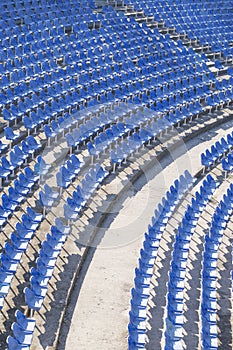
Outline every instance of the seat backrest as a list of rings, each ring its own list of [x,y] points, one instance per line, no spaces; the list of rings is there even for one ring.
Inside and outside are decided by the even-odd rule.
[[[4,134],[7,139],[11,139],[14,138],[14,134],[12,128],[10,127],[6,127],[4,130]]]

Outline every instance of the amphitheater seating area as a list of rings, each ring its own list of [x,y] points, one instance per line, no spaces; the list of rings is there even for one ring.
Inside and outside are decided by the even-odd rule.
[[[14,350],[34,348],[35,339],[42,331],[40,316],[46,324],[52,286],[56,282],[55,273],[61,263],[65,244],[73,231],[78,229],[77,221],[84,215],[103,185],[116,178],[126,166],[149,150],[158,149],[158,157],[166,157],[167,143],[176,145],[176,137],[189,132],[189,138],[194,139],[202,131],[228,122],[232,129],[233,75],[233,2],[204,0],[193,1],[95,0],[2,0],[0,6],[0,188],[1,192],[0,211],[1,241],[0,270],[1,349]],[[173,231],[171,253],[166,285],[162,337],[156,341],[162,344],[160,349],[173,350],[197,348],[212,350],[220,348],[221,319],[219,309],[221,273],[219,265],[224,252],[223,245],[232,255],[232,229],[233,187],[232,183],[233,157],[233,134],[230,130],[200,154],[200,171],[195,174],[185,171],[169,188],[155,212],[143,239],[129,301],[128,346],[129,350],[157,348],[150,333],[159,331],[153,328],[151,302],[156,264],[163,240],[174,217],[180,213]],[[192,347],[186,330],[188,322],[187,301],[195,294],[189,284],[191,278],[196,279],[199,296],[197,300],[199,336],[196,347]],[[199,254],[200,270],[190,268],[192,254]],[[193,253],[193,245],[198,236],[200,243],[197,253]],[[232,279],[232,257],[229,262],[228,281]],[[232,286],[227,296],[231,301]]]

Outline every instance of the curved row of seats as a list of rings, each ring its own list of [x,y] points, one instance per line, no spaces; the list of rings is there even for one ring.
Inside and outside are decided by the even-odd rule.
[[[83,135],[83,143],[100,129],[100,119],[98,104],[105,103],[110,105],[112,101],[132,101],[147,106],[153,106],[155,101],[169,99],[169,105],[156,105],[156,112],[165,113],[178,106],[177,113],[172,121],[172,126],[184,119],[185,109],[179,109],[189,102],[194,109],[185,118],[189,118],[202,111],[201,106],[193,103],[212,95],[211,87],[217,81],[205,64],[207,58],[198,56],[191,50],[187,50],[181,45],[177,46],[169,37],[140,26],[134,19],[126,20],[124,16],[119,16],[112,10],[101,15],[92,15],[90,6],[83,17],[70,15],[80,5],[74,4],[71,10],[68,0],[62,12],[58,4],[45,6],[43,10],[36,6],[37,13],[29,9],[27,18],[24,11],[11,8],[5,12],[6,18],[12,16],[12,29],[3,33],[12,37],[3,41],[4,49],[1,57],[7,62],[1,66],[1,86],[4,91],[2,97],[3,117],[9,122],[16,122],[35,134],[47,121],[49,126],[44,129],[47,139],[56,138],[60,133],[64,135],[71,127],[66,118],[65,112],[73,112],[72,108],[93,104],[97,112],[95,123],[90,123],[94,118],[87,118],[80,128]],[[33,301],[38,302],[37,307],[41,306],[46,292],[46,285],[43,285],[41,271],[51,271],[59,250],[54,236],[47,236],[41,249],[37,269],[31,271],[32,275],[30,288],[25,289],[26,304],[33,309]],[[76,217],[85,201],[88,200],[96,187],[108,173],[99,165],[96,170],[90,169],[73,195],[64,207],[66,219],[70,220]],[[27,240],[32,222],[34,226],[39,214],[35,214],[29,223],[24,217],[22,225],[17,225],[18,235],[11,234],[12,245],[7,244],[3,255],[10,259],[10,266],[27,246]],[[71,156],[65,167],[61,167],[60,174],[57,184],[65,189],[75,176],[71,172],[78,174],[80,166],[76,157]],[[10,190],[10,201],[16,203],[18,198],[26,193],[33,182],[31,174],[26,178],[19,177],[16,181],[14,190]],[[154,137],[159,130],[154,126],[153,132],[141,128],[140,133],[134,133],[136,148]],[[56,198],[56,192],[46,185],[40,195],[42,205],[49,208]],[[24,150],[17,147],[13,154],[17,156],[16,166],[20,167]],[[48,167],[41,158],[36,166],[38,173]],[[21,25],[19,34],[16,23],[20,14],[24,14],[25,22]],[[101,29],[89,30],[87,23],[97,21]],[[222,94],[216,105],[221,106],[230,102]],[[16,135],[7,129],[8,139],[16,142]],[[132,123],[133,129],[144,122],[139,113],[138,123]],[[23,345],[22,339],[17,330],[14,335],[17,341]],[[111,116],[102,126],[113,123],[117,120]],[[117,110],[104,108],[104,113],[112,115]],[[106,43],[105,51],[97,48],[101,41]],[[136,115],[131,110],[125,120],[131,119]],[[186,60],[191,61],[187,68],[180,70]],[[159,129],[166,130],[166,117]],[[127,133],[124,126],[124,134],[119,128],[117,137]],[[70,26],[71,34],[67,35],[65,26]],[[37,28],[32,35],[32,22]],[[85,38],[80,46],[80,34]],[[152,37],[153,43],[147,40],[148,35]],[[70,147],[76,148],[77,144],[70,143]],[[231,91],[230,85],[223,94]],[[65,48],[69,51],[63,59]],[[79,26],[81,19],[87,22]],[[113,53],[108,60],[109,49]],[[9,346],[15,346],[9,339]],[[45,53],[48,45],[51,50]],[[79,117],[73,125],[80,122]],[[195,61],[190,60],[193,54]],[[125,27],[125,35],[121,34]],[[134,42],[135,35],[139,39]],[[22,58],[14,57],[21,54]],[[146,78],[143,83],[139,80]],[[61,64],[66,68],[59,68]],[[173,117],[168,115],[169,121]],[[125,149],[129,153],[128,145]],[[24,344],[26,348],[31,344]],[[70,170],[68,175],[65,169]],[[100,146],[99,151],[104,151]],[[21,34],[25,29],[25,35]]]
[[[217,298],[216,294],[217,288],[217,263],[219,252],[218,252],[227,223],[232,213],[233,187],[231,183],[227,190],[214,213],[209,233],[205,238],[205,247],[203,259],[202,282],[201,318],[202,320],[202,343],[203,349],[217,349],[218,347],[217,311]]]
[[[58,19],[64,16],[68,15],[72,15],[72,11],[76,10],[77,13],[90,15],[87,17],[90,18],[93,16],[92,9],[94,8],[94,4],[91,0],[89,8],[86,1],[81,1],[81,9],[80,4],[74,1],[64,1],[62,10],[58,3],[49,3],[49,4],[45,1],[35,1],[31,2],[27,1],[22,2],[18,1],[6,2],[3,1],[1,5],[1,17],[3,17],[1,22],[6,23],[8,18],[14,20],[14,24],[25,23],[21,20],[19,23],[20,18],[27,18],[27,14],[31,23],[32,20],[44,19],[49,18],[54,19]],[[16,2],[18,6],[16,8]]]
[[[109,173],[109,171],[103,168],[97,163],[95,169],[90,169],[90,170],[81,181],[81,185],[76,188],[72,195],[72,198],[67,198],[67,202],[64,206],[64,215],[66,219],[70,222],[70,220],[76,220],[79,216],[84,205],[86,205],[91,198],[93,193],[98,187],[106,177]]]
[[[167,283],[168,292],[166,299],[165,320],[163,333],[165,342],[164,349],[183,349],[184,325],[184,298],[186,298],[186,304],[188,296],[184,297],[184,291],[187,286],[184,281],[187,277],[187,262],[190,257],[190,242],[195,231],[199,219],[203,210],[207,205],[214,194],[220,186],[219,182],[213,179],[212,175],[207,175],[199,189],[188,206],[183,215],[183,219],[178,225],[178,229],[173,247],[172,258],[170,264],[168,285]],[[177,192],[172,186],[162,203],[156,216],[152,221],[152,226],[149,225],[148,232],[145,236],[143,247],[140,254],[139,267],[135,269],[134,289],[132,290],[131,309],[129,316],[129,333],[128,349],[145,349],[148,342],[147,336],[148,328],[148,303],[151,292],[151,280],[155,266],[155,261],[160,244],[161,236],[167,224],[182,196],[177,197]],[[223,199],[219,202],[212,216],[209,232],[205,237],[201,279],[200,321],[201,323],[201,343],[203,349],[218,349],[217,312],[217,299],[216,295],[217,289],[217,262],[219,258],[218,251],[228,221],[232,213],[232,185],[225,181],[227,187],[224,191]],[[206,234],[204,229],[203,234]]]
[[[1,262],[1,307],[2,309],[5,297],[8,293],[11,286],[11,282],[15,274],[22,257],[22,254],[26,251],[28,244],[30,240],[37,230],[42,222],[43,216],[34,212],[29,206],[27,209],[27,215],[23,213],[22,219],[22,223],[18,222],[16,225],[17,234],[12,232],[10,239],[11,243],[6,242],[3,248],[5,253],[2,253],[0,258]],[[11,212],[15,209],[11,207]]]
[[[230,44],[232,41],[232,23],[233,25],[231,14],[230,5],[228,1],[222,1],[221,6],[218,4],[214,4],[209,1],[199,1],[194,3],[181,1],[177,2],[158,1],[158,2],[131,0],[133,1],[127,1],[127,4],[134,4],[135,9],[144,11],[145,15],[149,16],[153,16],[155,21],[162,22],[164,21],[167,27],[175,27],[179,34],[183,34],[185,33],[190,39],[199,41],[202,46],[209,45],[213,52],[222,52],[227,56],[232,56],[232,53]]]
[[[13,336],[8,336],[7,338],[7,342],[9,350],[20,349],[25,350],[29,350],[31,344],[34,331],[36,322],[34,318],[30,317],[26,317],[20,310],[16,310],[15,314],[16,320],[12,325]]]
[[[38,182],[39,178],[38,174],[30,168],[26,167],[24,171],[20,173],[18,178],[14,182],[14,187],[9,187],[8,192],[8,196],[5,192],[2,196],[1,215],[1,225],[4,226],[4,225],[8,219],[19,205],[19,202],[25,201],[28,193],[29,193],[32,187]]]
[[[233,156],[232,152],[228,154],[227,158],[223,158],[222,161],[222,168],[225,172],[225,176],[231,172],[233,168]]]
[[[226,135],[228,136],[222,138],[213,145],[212,145],[210,150],[208,149],[204,152],[201,155],[201,164],[205,167],[204,171],[211,168],[211,166],[215,165],[221,161],[222,159],[222,165],[225,171],[226,170],[225,165],[227,164],[226,155],[232,151],[233,143],[233,132],[228,134]]]
[[[70,226],[64,226],[63,222],[60,219],[56,218],[55,225],[51,225],[51,233],[46,235],[46,239],[42,242],[38,257],[36,261],[37,267],[31,269],[30,284],[30,288],[28,287],[24,288],[25,299],[28,306],[30,310],[40,310],[47,292],[47,286],[50,279],[53,273],[57,258],[59,255],[63,245],[70,231]]]
[[[34,104],[39,102],[36,102],[37,98],[35,96],[35,100],[33,104],[29,98],[28,103],[28,105],[23,103],[25,102],[20,101],[20,104],[23,106],[19,108],[22,110],[20,110],[14,105],[12,105],[12,109],[14,106],[13,117],[12,116],[13,120],[15,117],[21,117],[25,111],[29,110],[30,111],[33,106],[34,105],[36,109],[36,104]],[[61,99],[61,101],[58,105],[53,102],[52,103],[56,106],[52,106],[52,115],[54,115],[56,109],[57,109],[57,113],[61,112],[61,110],[64,111],[64,108],[69,108],[73,105],[69,103],[73,101],[67,101],[67,104],[64,99]],[[80,90],[78,96],[76,96],[76,104],[77,102],[81,102],[87,98],[93,98],[92,94],[94,94],[94,96],[98,95],[98,91],[94,91],[96,90],[95,88],[92,93],[87,91],[88,92],[83,91],[83,93],[80,93]],[[60,69],[58,73],[58,77],[59,79],[63,79],[65,78],[64,75],[65,71]],[[47,117],[50,116],[51,112],[49,107],[47,104],[45,110],[45,105],[44,107]],[[124,98],[125,94],[124,91],[119,90],[119,96],[116,97],[118,98]],[[109,87],[107,83],[107,86],[103,86],[101,90],[105,92],[107,87],[112,90],[113,87],[110,85]],[[136,90],[131,92],[131,95],[144,90],[140,90],[140,86],[139,88],[139,90],[137,86]],[[100,97],[100,102],[104,102],[106,101],[104,95],[102,95],[102,100]],[[115,96],[113,94],[111,98],[109,94],[109,98],[107,95],[107,99],[112,98]],[[164,96],[160,94],[158,97],[162,98]],[[10,84],[6,80],[5,84],[8,85]],[[124,60],[124,59],[123,55],[120,59],[120,60]],[[59,96],[60,93],[61,95],[61,91],[59,91],[57,96]],[[61,78],[60,74],[61,72],[63,76]],[[55,77],[52,81],[56,81]],[[128,34],[129,36],[130,34],[130,30]],[[6,119],[7,117],[7,112],[6,114]],[[166,70],[166,67],[163,68]],[[206,72],[206,66],[204,69],[205,69]],[[38,89],[38,84],[36,84],[37,86]],[[134,26],[137,24],[133,24]],[[139,29],[138,32],[140,33]],[[30,81],[33,82],[34,80]],[[55,69],[55,68],[56,67],[52,68]],[[30,76],[32,75],[30,74],[29,74]],[[178,87],[177,87],[178,89],[180,88]],[[51,96],[52,95],[48,96],[51,97]],[[74,99],[73,102],[75,102]],[[142,35],[142,30],[141,33]],[[117,49],[116,47],[115,50]],[[122,52],[121,55],[123,52],[122,50]],[[150,54],[151,56],[151,51]],[[77,57],[76,60],[77,62]],[[54,109],[55,107],[55,111]]]
[[[130,134],[125,138],[119,141],[116,146],[115,150],[111,150],[111,162],[114,164],[114,168],[116,165],[121,165],[126,159],[136,151],[137,151],[143,146],[150,143],[153,140],[161,136],[162,133],[166,133],[169,129],[173,129],[173,127],[178,126],[183,122],[185,125],[189,120],[192,121],[193,116],[198,116],[201,111],[197,105],[192,114],[190,111],[183,114],[174,113],[176,114],[174,115],[170,112],[168,117],[158,117],[150,116],[152,117],[149,121],[147,126],[141,127],[132,134]]]
[[[44,216],[36,212],[29,206],[27,208],[27,215],[23,214],[21,218],[21,222],[16,223],[16,228],[15,232],[12,232],[9,238],[9,242],[6,242],[3,247],[4,251],[1,255],[1,309],[3,306],[4,298],[8,293],[9,289],[11,286],[12,279],[21,261],[22,254],[26,252],[29,243],[39,227]],[[29,349],[32,339],[33,332],[21,328],[21,326],[13,324],[12,327],[14,337],[10,336],[7,339],[9,349],[21,348],[25,349]],[[24,200],[26,196],[39,178],[39,176],[34,174],[29,167],[24,179],[19,175],[20,180],[19,185],[22,192],[20,199]],[[19,204],[19,200],[16,200],[16,192],[12,193],[9,188],[9,194],[13,195],[5,200],[6,194],[3,195],[2,201],[5,205],[3,209],[5,216],[7,209],[10,215],[14,214],[14,210]],[[40,163],[42,163],[43,169],[46,164],[42,161],[44,160],[39,158],[34,169],[41,175],[40,170]],[[30,297],[26,302],[27,306],[30,307]],[[62,224],[57,221],[56,224],[60,228]]]
[[[186,273],[186,269],[189,251],[189,247],[190,241],[199,217],[203,209],[215,191],[217,185],[214,179],[209,174],[203,183],[191,204],[187,209],[185,213],[181,224],[176,235],[173,251],[170,271],[169,276],[167,301],[167,313],[165,329],[165,349],[176,348],[182,348],[183,331],[182,330],[184,322],[183,312],[184,306],[184,291],[185,287],[184,282]]]
[[[135,277],[134,282],[135,286],[132,290],[131,309],[129,314],[130,320],[128,327],[129,328],[128,349],[132,350],[139,349],[146,349],[146,322],[147,316],[146,314],[150,291],[149,289],[150,285],[150,280],[153,274],[154,263],[156,258],[160,240],[167,222],[172,215],[177,205],[186,192],[192,187],[195,181],[189,173],[185,171],[185,174],[180,176],[180,178],[174,182],[174,185],[172,185],[155,212],[155,215],[152,219],[152,226],[148,225],[148,233],[145,234],[145,239],[143,244],[143,248],[140,252],[139,267],[135,269]]]

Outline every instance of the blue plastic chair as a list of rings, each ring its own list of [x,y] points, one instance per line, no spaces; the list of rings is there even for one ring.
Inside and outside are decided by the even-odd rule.
[[[40,281],[37,280],[36,277],[32,276],[30,280],[30,284],[31,290],[35,295],[37,298],[37,296],[41,297],[45,297],[47,293],[48,289],[47,286],[46,286],[42,284],[41,286]]]
[[[7,339],[8,349],[11,350],[30,350],[30,345],[22,344],[21,344],[13,337],[12,336],[8,336]]]
[[[46,207],[51,208],[54,204],[54,198],[48,197],[48,195],[42,191],[39,192],[39,197],[41,205],[41,206],[45,208]]]
[[[53,200],[54,200],[58,199],[59,195],[59,193],[58,192],[53,190],[48,184],[45,184],[44,187],[44,192],[47,197]]]
[[[7,140],[15,141],[19,139],[19,134],[13,132],[12,128],[10,127],[6,127],[4,130],[4,134]]]
[[[5,119],[8,123],[8,127],[11,121],[12,122],[16,120],[15,116],[12,115],[8,109],[4,108],[3,107],[2,114],[4,118],[4,121]]]
[[[23,163],[24,163],[24,159],[21,158],[21,156],[20,158],[18,154],[15,153],[17,152],[11,151],[10,154],[10,161],[11,163],[14,167],[14,169],[20,168]]]
[[[23,119],[23,122],[26,129],[28,129],[28,135],[30,135],[30,131],[32,131],[36,128],[37,124],[34,122],[29,117],[25,116]]]
[[[13,247],[17,250],[21,250],[23,253],[27,248],[28,244],[28,240],[26,239],[24,239],[18,235],[16,235],[13,231],[10,236],[11,242]]]
[[[28,145],[32,150],[36,151],[40,149],[41,149],[42,146],[37,142],[33,136],[28,136],[26,140],[26,141]]]
[[[2,267],[4,271],[11,273],[15,273],[17,269],[18,265],[18,261],[14,260],[13,260],[8,256],[4,254],[1,254],[1,267]]]
[[[55,223],[57,230],[59,230],[61,233],[66,235],[70,233],[71,230],[70,226],[68,226],[64,225],[64,224],[60,218],[55,218]]]
[[[29,288],[28,287],[24,288],[25,301],[30,310],[31,309],[39,311],[43,303],[44,297],[38,296],[34,295],[36,294]]]
[[[5,194],[3,194],[2,197],[2,204],[3,208],[7,210],[12,212],[18,207],[18,203],[17,202],[13,202],[10,198],[9,195]]]

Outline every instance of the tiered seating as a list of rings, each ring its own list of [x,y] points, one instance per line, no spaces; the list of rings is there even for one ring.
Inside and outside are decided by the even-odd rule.
[[[57,218],[55,221],[56,226],[51,226],[51,234],[46,234],[46,240],[43,241],[42,244],[37,261],[37,268],[31,268],[30,288],[26,287],[24,290],[25,298],[27,304],[30,310],[40,310],[45,296],[47,292],[47,286],[50,279],[53,273],[57,258],[68,235],[70,231],[70,227],[65,225]]]
[[[91,169],[82,180],[81,185],[77,187],[75,191],[73,192],[72,197],[67,199],[67,204],[64,205],[64,215],[66,219],[70,222],[70,220],[76,220],[80,214],[83,207],[87,204],[91,197],[93,193],[96,189],[106,177],[110,173],[104,169],[97,163],[95,169]]]
[[[127,42],[126,36],[124,38],[124,46],[128,51],[118,55],[117,61],[125,61],[128,55],[133,61],[139,56],[138,65],[140,69],[140,75],[141,79],[145,76],[146,80],[142,83],[138,83],[139,76],[134,77],[138,70],[138,68],[131,65],[135,72],[130,81],[127,80],[128,86],[128,91],[123,90],[125,97],[129,97],[133,102],[145,104],[147,106],[153,105],[153,101],[156,99],[157,112],[168,112],[177,106],[181,107],[187,103],[188,109],[190,101],[197,102],[200,95],[209,91],[205,83],[200,79],[203,74],[209,71],[202,57],[193,52],[195,51],[186,49],[180,42],[178,46],[167,36],[161,35],[157,29],[149,30],[146,26],[142,28],[131,19],[130,25],[132,29],[127,35],[132,36],[133,30],[137,31],[137,35],[141,35],[141,43],[138,39],[135,49],[132,46],[131,40]],[[119,26],[121,22],[117,18],[112,20],[117,24],[116,35],[119,33]],[[211,82],[216,80],[213,75],[209,73],[209,78],[204,80]],[[185,60],[188,70],[180,71],[179,67],[183,66]],[[141,46],[141,52],[136,54],[132,51]],[[140,95],[134,98],[131,94],[139,91]],[[134,79],[135,88],[128,84]],[[174,49],[178,58],[175,62]],[[161,74],[157,75],[154,70],[156,65],[156,71]],[[182,94],[183,99],[181,100],[179,94]],[[192,65],[195,61],[196,68]],[[169,97],[169,103],[165,100]],[[163,42],[164,48],[160,47]],[[120,92],[116,91],[117,97]],[[147,37],[144,36],[147,31]],[[148,37],[150,35],[152,42]],[[126,72],[129,72],[130,66]],[[156,81],[153,76],[157,77]],[[154,47],[156,42],[156,50]],[[187,82],[191,79],[191,83]],[[143,39],[143,45],[141,44]]]
[[[170,266],[166,309],[165,313],[166,319],[164,333],[165,349],[182,349],[184,346],[183,340],[184,334],[184,318],[185,312],[184,308],[187,289],[187,261],[190,260],[190,244],[193,235],[196,230],[198,221],[202,215],[202,211],[209,203],[220,184],[208,174],[202,185],[193,198],[190,205],[185,204],[186,210],[181,221],[178,225]],[[212,221],[209,234],[205,238],[203,261],[203,266],[201,284],[202,291],[201,298],[201,311],[200,320],[202,327],[202,345],[203,349],[218,349],[217,310],[217,262],[219,258],[219,249],[226,225],[232,212],[232,185],[229,185],[226,177],[224,184],[228,184],[227,190],[212,216]],[[151,294],[151,280],[161,237],[160,226],[165,227],[169,217],[161,215],[161,226],[156,220],[154,227],[149,229],[149,233],[144,243],[144,249],[141,253],[141,257],[147,258],[143,266],[140,259],[139,269],[136,269],[135,290],[132,294],[132,298],[129,331],[129,348],[134,349],[145,348],[147,341],[148,323],[148,301]],[[215,145],[211,147],[212,154],[217,147],[219,152],[215,160],[215,167],[222,160],[226,158],[230,149],[231,134],[228,134],[226,138],[221,139],[221,142],[217,141]],[[221,181],[224,181],[222,176],[220,176]],[[177,198],[173,193],[172,198]],[[163,207],[166,207],[165,202]]]
[[[202,212],[212,197],[219,185],[210,175],[207,175],[200,188],[196,193],[190,204],[184,213],[182,221],[178,226],[178,230],[175,239],[170,267],[166,308],[165,314],[166,318],[164,333],[165,349],[182,349],[184,345],[182,341],[184,334],[184,297],[187,286],[187,262],[190,257],[190,242],[195,231],[197,224]],[[148,341],[147,337],[148,327],[148,303],[153,285],[151,287],[151,280],[155,266],[155,262],[160,244],[162,234],[182,195],[177,197],[177,193],[172,186],[171,191],[167,193],[167,199],[163,201],[158,214],[152,221],[153,226],[149,226],[149,230],[145,237],[139,260],[139,267],[135,271],[136,276],[134,280],[135,286],[132,293],[129,329],[129,349],[145,349]],[[231,202],[232,194],[232,185],[230,185],[219,204],[214,213],[209,234],[205,238],[202,277],[201,312],[200,318],[202,327],[202,349],[218,349],[217,315],[217,302],[216,291],[218,250],[226,225],[232,212],[232,206]]]
[[[213,178],[209,174],[204,182],[192,203],[187,209],[183,218],[181,225],[179,226],[174,247],[169,278],[168,289],[168,295],[167,314],[165,334],[165,338],[166,346],[168,349],[173,347],[182,348],[182,329],[184,322],[183,314],[184,302],[184,288],[185,290],[184,281],[186,272],[186,268],[189,251],[189,244],[200,214],[208,201],[210,199],[216,188],[216,184]]]
[[[84,163],[80,162],[79,158],[72,154],[70,158],[66,163],[56,175],[57,184],[60,189],[66,189],[70,184],[74,178],[74,177],[78,175],[80,171],[83,164]],[[51,195],[48,196],[51,197]]]
[[[232,132],[231,134],[227,134],[226,138],[222,137],[221,140],[216,142],[215,145],[212,145],[210,150],[207,149],[204,153],[201,154],[201,159],[202,165],[206,168],[203,170],[208,169],[212,168],[210,167],[214,165],[215,165],[221,161],[222,159],[222,165],[224,170],[229,171],[230,169],[228,166],[227,168],[228,162],[226,159],[226,154],[227,156],[231,152],[233,145],[233,137]]]
[[[198,84],[196,92],[185,91],[189,88],[181,85],[178,80],[174,86],[174,78],[181,79],[181,76],[175,76],[170,74],[174,88],[171,89],[172,86],[161,74],[159,83],[153,81],[152,70],[156,61],[155,57],[151,60],[153,56],[157,51],[154,50],[151,42],[145,41],[145,34],[137,24],[124,18],[118,18],[113,10],[111,12],[113,24],[107,20],[106,27],[101,27],[102,33],[94,32],[95,40],[105,40],[107,51],[109,44],[109,29],[114,27],[120,29],[119,24],[124,23],[128,25],[129,29],[127,33],[129,37],[126,41],[124,37],[124,50],[127,48],[133,30],[143,37],[146,45],[141,45],[142,52],[138,69],[131,60],[135,57],[139,57],[139,53],[130,55],[129,49],[127,56],[125,51],[119,51],[120,47],[116,48],[118,57],[112,56],[113,61],[109,59],[105,51],[97,50],[92,46],[95,53],[87,49],[90,43],[90,31],[86,28],[83,34],[86,38],[81,49],[87,60],[85,68],[78,57],[69,62],[65,69],[59,68],[57,65],[49,70],[49,75],[45,71],[41,72],[42,78],[36,77],[30,80],[29,86],[33,83],[32,90],[34,95],[23,102],[20,99],[19,103],[28,103],[28,107],[26,110],[22,105],[23,114],[28,114],[24,119],[24,124],[28,131],[33,130],[45,122],[55,118],[61,113],[67,112],[79,104],[93,103],[91,100],[107,103],[114,98],[128,101],[129,97],[133,102],[140,102],[144,104],[154,106],[155,99],[160,99],[155,107],[157,112],[169,113],[168,119],[181,121],[180,120],[182,114],[189,118],[202,112],[202,108],[197,100],[199,96],[203,95],[202,89],[204,89],[206,94],[208,90],[206,84],[200,80],[202,72],[206,72],[207,68],[206,66],[197,70],[197,77],[193,68],[188,72],[184,72],[191,80],[191,70],[198,81],[193,84]],[[169,72],[171,68],[164,64],[160,63],[161,58],[169,60],[169,51],[175,47],[174,42],[156,32],[151,32],[153,38],[159,42],[164,42],[171,49],[166,51],[160,50],[164,57],[159,57],[158,66],[158,71],[162,73]],[[54,136],[57,131],[54,123],[52,124],[53,132],[46,126],[45,131],[47,137]],[[69,49],[74,51],[74,45],[77,41],[76,30],[73,24],[72,44]],[[140,74],[140,77],[148,77],[143,86],[139,81],[136,74]],[[100,56],[106,68],[98,70],[102,66],[95,62]],[[189,100],[187,107],[185,99],[181,100],[179,95],[175,96],[176,90]],[[41,82],[45,77],[49,77],[51,84],[45,83]],[[167,105],[166,98],[170,91],[171,96],[171,100]],[[173,62],[173,70],[179,67],[177,60],[174,66]],[[162,90],[160,85],[163,80],[166,84]],[[125,82],[127,81],[129,91],[125,91]],[[123,71],[119,70],[119,66],[123,61]],[[184,47],[182,47],[183,52],[181,55],[187,56]],[[156,91],[150,89],[158,84]],[[40,101],[40,106],[32,101]],[[78,73],[79,78],[75,80],[72,76],[77,77]],[[195,52],[188,52],[193,56]],[[117,70],[115,76],[113,68]],[[136,72],[129,72],[133,68]],[[125,72],[128,76],[121,76]],[[63,33],[59,33],[60,39]],[[177,54],[181,48],[177,48]],[[213,79],[211,73],[209,78]],[[174,110],[175,107],[179,107],[178,109]],[[59,58],[55,56],[56,61]],[[63,36],[67,37],[64,32]],[[104,81],[102,73],[104,73]]]
[[[30,317],[26,317],[21,311],[17,310],[15,313],[16,318],[16,322],[13,323],[12,326],[14,337],[10,336],[8,336],[7,341],[9,350],[22,349],[26,350],[29,349],[32,341],[33,334],[35,327],[35,323],[36,325],[35,319],[34,319]]]
[[[202,328],[202,339],[203,349],[210,349],[218,348],[217,312],[217,298],[216,294],[217,288],[217,269],[218,251],[228,221],[232,213],[232,183],[227,190],[227,193],[223,197],[215,211],[211,225],[209,235],[206,235],[205,242],[205,249],[203,261],[202,282],[202,299],[201,306]]]
[[[153,16],[155,21],[160,23],[164,22],[167,27],[175,27],[178,33],[183,34],[187,34],[188,38],[194,41],[198,41],[203,46],[207,46],[211,48],[212,52],[217,53],[221,52],[227,58],[232,59],[232,50],[231,43],[233,38],[232,35],[232,23],[231,10],[232,2],[226,1],[221,2],[215,4],[211,1],[206,0],[206,1],[201,0],[194,3],[193,2],[179,1],[144,1],[133,0],[127,3],[132,3],[137,11],[143,10],[145,15],[149,17]]]
[[[17,233],[13,232],[10,237],[11,243],[6,242],[4,246],[4,253],[2,253],[0,258],[1,264],[1,299],[0,308],[3,308],[4,298],[8,293],[11,286],[11,282],[15,274],[22,257],[22,255],[26,250],[29,242],[36,231],[42,222],[43,216],[40,214],[35,213],[35,211],[29,207],[27,207],[27,214],[22,214],[22,222],[17,222],[16,227]],[[15,209],[19,202],[15,202],[10,198],[4,197],[4,209],[7,210],[11,214]]]
[[[128,338],[129,349],[145,349],[146,337],[146,311],[149,295],[150,280],[153,274],[153,268],[157,253],[161,236],[168,220],[171,217],[176,206],[186,191],[187,191],[192,187],[194,180],[188,172],[187,172],[177,180],[167,193],[165,198],[163,198],[162,203],[155,212],[155,215],[152,219],[152,226],[148,225],[148,233],[145,234],[145,239],[143,245],[143,249],[141,249],[139,261],[139,268],[135,268],[135,286],[132,290],[131,309],[129,314],[130,318],[129,329],[129,340]]]
[[[50,226],[51,233],[43,237],[35,267],[30,270],[30,281],[25,281],[27,286],[24,290],[26,304],[29,310],[41,310],[56,261],[71,229],[57,218],[54,225],[47,218],[55,204],[65,200],[64,217],[69,225],[78,218],[106,177],[133,154],[169,130],[192,122],[193,118],[230,105],[233,97],[232,79],[219,83],[214,74],[208,69],[206,57],[186,48],[181,41],[175,42],[169,36],[127,17],[110,7],[103,8],[102,13],[92,12],[97,7],[93,1],[83,1],[65,0],[60,3],[52,3],[44,0],[4,1],[0,5],[0,49],[0,110],[5,136],[0,144],[1,161],[0,174],[0,185],[4,190],[0,212],[0,224],[2,229],[8,223],[13,230],[8,237],[2,238],[0,309],[4,308],[14,276],[35,234],[39,234],[41,222],[45,219]],[[132,306],[129,329],[129,346],[132,350],[138,347],[145,348],[145,310],[148,299],[148,291],[152,269],[162,232],[167,221],[181,197],[193,185],[193,178],[186,172],[171,188],[154,218],[145,241],[135,279],[135,287],[132,291]],[[59,191],[46,183],[39,192],[36,187],[40,179],[52,174],[54,168],[40,155],[45,146],[55,146],[58,139],[70,148],[70,153],[54,175]],[[29,349],[36,321],[17,311],[16,316],[17,322],[12,324],[13,335],[7,339],[9,349]],[[231,135],[226,140],[216,145],[217,159],[213,148],[213,157],[203,156],[203,164],[209,168],[231,149]],[[160,22],[164,17],[164,11],[169,6],[160,1],[157,5],[159,13],[152,2],[145,4],[140,1],[140,6],[148,15],[153,14]],[[223,23],[232,24],[228,15],[226,22],[219,18],[215,25],[221,26],[229,44],[230,32]],[[208,41],[217,46],[223,38],[220,30],[215,42],[205,33],[202,43]],[[18,208],[32,197],[27,205],[26,212],[19,215]],[[38,198],[41,205],[41,213],[31,208]],[[174,295],[169,292],[168,318],[172,316],[169,312]],[[173,335],[166,331],[166,342],[173,342]],[[228,173],[231,169],[229,158],[223,165]],[[61,190],[70,190],[71,183],[75,183],[75,190],[72,194]],[[211,21],[212,14],[203,16],[203,23]],[[187,9],[196,14],[197,7],[192,4]],[[14,215],[18,222],[13,225],[10,220]],[[169,8],[168,17],[174,9],[175,5]],[[172,265],[171,276],[177,272]],[[225,6],[219,14],[227,12]],[[224,53],[231,49],[226,46]],[[94,168],[94,160],[99,160]],[[194,34],[201,37],[200,31]]]

